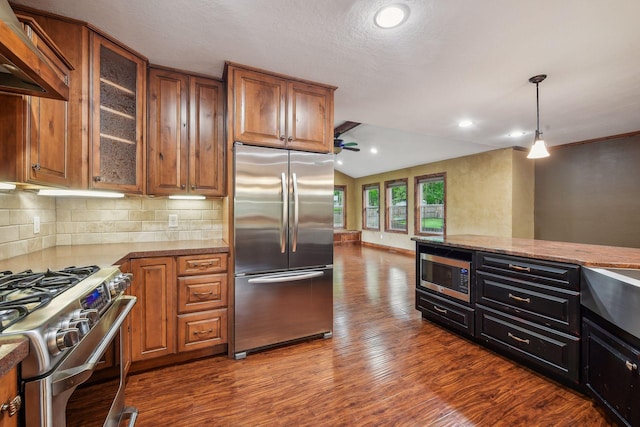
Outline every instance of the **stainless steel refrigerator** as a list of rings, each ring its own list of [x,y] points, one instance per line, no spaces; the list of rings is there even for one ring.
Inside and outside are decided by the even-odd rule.
[[[331,336],[333,325],[333,188],[334,182],[333,155],[251,146],[235,143],[234,148],[234,215],[235,279],[234,332],[233,350],[236,360],[245,357],[248,352],[316,335]]]

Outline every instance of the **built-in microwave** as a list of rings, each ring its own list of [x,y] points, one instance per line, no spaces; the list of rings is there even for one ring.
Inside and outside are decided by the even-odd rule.
[[[463,260],[435,255],[427,253],[420,253],[419,276],[419,286],[423,287],[468,303],[470,302],[470,286],[471,262]]]

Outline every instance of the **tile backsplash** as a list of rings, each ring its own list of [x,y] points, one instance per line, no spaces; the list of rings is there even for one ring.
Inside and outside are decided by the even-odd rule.
[[[122,199],[108,199],[45,197],[21,190],[9,193],[0,193],[0,260],[22,255],[57,245],[76,245],[87,244],[221,239],[223,231],[223,201],[218,199],[191,201],[134,197]],[[34,235],[34,216],[40,217],[40,233]],[[175,215],[176,225],[169,226],[169,215]]]

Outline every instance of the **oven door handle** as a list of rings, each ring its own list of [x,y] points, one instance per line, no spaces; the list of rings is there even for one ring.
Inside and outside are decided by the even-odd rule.
[[[53,397],[67,390],[74,388],[88,380],[91,376],[102,356],[118,332],[120,328],[136,302],[136,297],[130,296],[122,296],[114,303],[118,306],[111,308],[120,312],[100,343],[88,358],[87,362],[81,365],[55,373],[52,379],[52,389]]]

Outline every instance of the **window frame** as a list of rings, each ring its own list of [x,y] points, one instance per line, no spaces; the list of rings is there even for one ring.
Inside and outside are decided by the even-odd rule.
[[[334,193],[337,191],[342,191],[342,227],[336,227],[334,218],[334,223],[333,228],[336,229],[343,230],[347,229],[347,198],[346,200],[347,192],[347,185],[334,185]],[[334,207],[335,209],[335,204]]]
[[[380,231],[380,198],[381,197],[380,190],[380,183],[372,183],[370,184],[363,184],[362,187],[362,230]],[[367,201],[366,192],[372,189],[377,189],[378,193],[378,228],[367,227]]]
[[[408,178],[403,178],[401,179],[397,179],[384,182],[385,192],[385,232],[391,233],[408,234],[408,220],[409,202],[408,191],[409,193],[408,184]],[[404,230],[395,228],[391,228],[391,217],[390,212],[392,200],[390,196],[391,189],[403,185],[406,187],[405,195],[407,194],[405,201],[405,225]]]
[[[446,172],[440,172],[431,174],[416,176],[414,179],[414,234],[422,236],[446,236],[447,210],[447,187]],[[434,232],[422,232],[421,221],[422,223],[421,210],[422,206],[421,185],[424,182],[441,180],[443,181],[443,220],[442,233]]]

